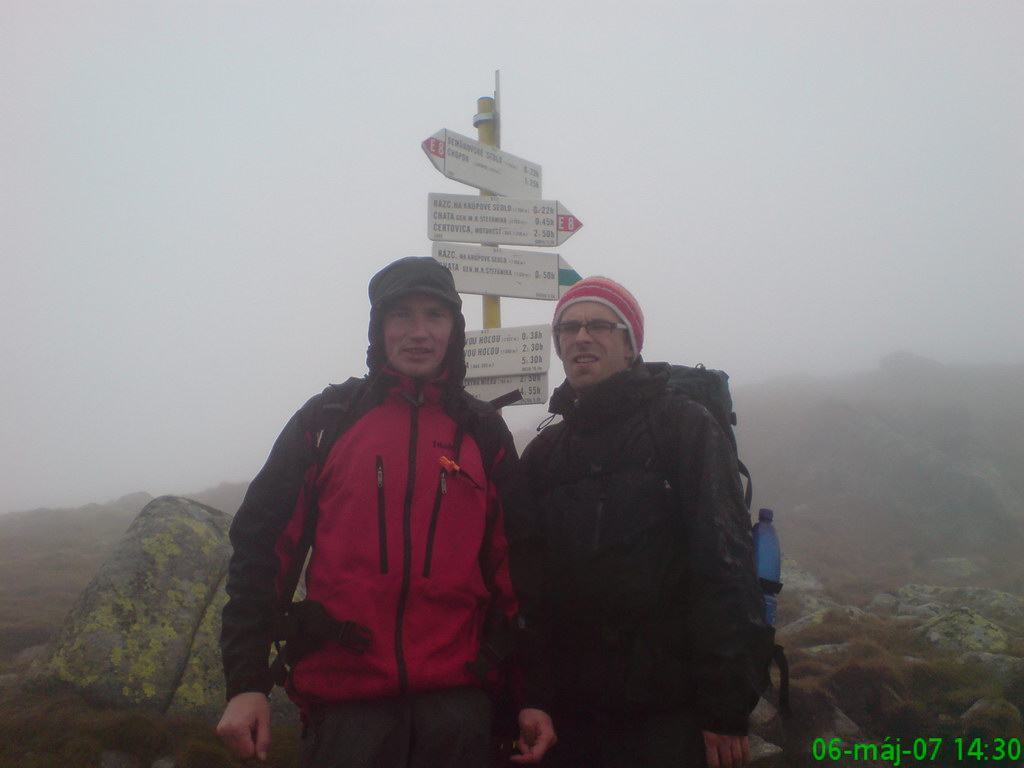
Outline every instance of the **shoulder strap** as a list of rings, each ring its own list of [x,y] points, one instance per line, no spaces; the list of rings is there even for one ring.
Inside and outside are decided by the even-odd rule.
[[[350,428],[372,405],[368,400],[369,387],[366,379],[351,378],[339,385],[330,385],[323,391],[314,411],[312,426],[314,443],[312,447],[317,469],[306,486],[307,506],[303,527],[282,586],[278,607],[282,615],[289,609],[308,555],[314,544],[318,517],[317,492],[317,478],[331,449],[341,435]]]

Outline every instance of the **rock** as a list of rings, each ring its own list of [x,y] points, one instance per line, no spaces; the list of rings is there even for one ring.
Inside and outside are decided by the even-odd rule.
[[[194,636],[187,663],[169,707],[170,712],[187,712],[216,718],[223,711],[226,700],[226,690],[219,647],[219,639],[222,609],[228,598],[224,588],[226,577],[218,583],[213,598],[207,606]]]
[[[949,611],[949,607],[941,603],[930,602],[930,603],[917,604],[901,602],[898,606],[897,611],[899,618],[909,617],[912,620],[921,622],[926,621]]]
[[[969,666],[992,681],[1009,682],[1016,680],[1024,680],[1024,658],[1001,654],[974,651],[962,654],[955,659],[958,664]]]
[[[757,705],[751,713],[749,717],[749,722],[752,729],[762,728],[767,726],[778,718],[778,711],[776,707],[764,697],[760,697]]]
[[[173,757],[162,757],[155,761],[150,768],[180,768],[178,763]]]
[[[865,664],[857,661],[846,664],[829,677],[826,687],[840,711],[849,715],[863,728],[872,733],[884,730],[890,717],[905,705],[903,685],[896,670],[887,663],[875,663]],[[838,735],[843,736],[848,734],[837,731]]]
[[[29,666],[38,658],[45,654],[47,647],[44,645],[37,645],[25,648],[18,652],[12,659],[13,665],[17,668],[25,668]]]
[[[843,738],[851,738],[860,734],[861,730],[859,726],[854,722],[840,709],[837,706],[834,711],[833,732],[836,736]]]
[[[1021,734],[1024,721],[1018,708],[1005,699],[992,697],[985,697],[974,703],[960,718],[964,726],[969,732],[986,734],[990,736],[1004,739],[1019,738]]]
[[[944,558],[932,560],[927,565],[938,574],[953,579],[962,580],[967,579],[982,573],[983,569],[970,559],[961,557],[955,557],[951,558]]]
[[[868,609],[881,615],[891,615],[897,612],[899,604],[899,600],[893,595],[886,593],[880,593],[873,598],[868,605]]]
[[[808,647],[801,649],[804,653],[816,658],[828,658],[842,656],[848,653],[852,643],[842,643],[840,644],[828,644]]]
[[[931,619],[921,627],[920,631],[927,640],[938,647],[948,650],[961,651],[980,651],[992,653],[1000,653],[1007,650],[1010,638],[1006,631],[984,617],[968,608],[962,607]]]
[[[799,567],[798,563],[792,557],[784,556],[782,563],[782,578],[787,593],[797,592],[806,593],[824,593],[824,587],[815,576]]]
[[[920,606],[936,603],[952,607],[966,607],[992,621],[1013,626],[1024,626],[1024,599],[1001,591],[966,587],[946,587],[912,584],[900,588],[896,594],[903,606]]]
[[[179,497],[161,497],[148,504],[134,521],[111,556],[73,606],[49,652],[32,664],[31,677],[36,681],[55,680],[69,685],[96,702],[117,707],[159,712],[166,710],[187,664],[193,639],[226,571],[230,548],[227,533],[231,517],[219,511]]]
[[[749,719],[749,726],[751,734],[766,742],[781,742],[784,736],[782,720],[776,707],[766,698],[762,697],[755,708],[751,713]]]
[[[101,768],[137,768],[138,764],[131,756],[121,752],[113,751],[104,751],[101,755],[100,764]]]
[[[783,557],[781,578],[784,586],[779,599],[789,605],[795,605],[797,609],[797,617],[802,618],[816,612],[836,605],[835,601],[827,596],[820,581],[810,573],[800,568],[796,561],[789,557]]]
[[[778,630],[778,638],[783,639],[789,637],[809,627],[822,624],[827,620],[837,615],[844,616],[855,621],[862,621],[869,615],[864,611],[853,606],[837,605],[833,607],[821,609],[788,624]]]
[[[754,734],[750,734],[750,763],[765,767],[776,764],[783,765],[783,749],[775,744],[769,742]]]

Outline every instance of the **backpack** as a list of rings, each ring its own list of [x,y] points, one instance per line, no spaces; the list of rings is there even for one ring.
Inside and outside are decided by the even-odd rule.
[[[694,367],[675,365],[670,366],[666,388],[671,391],[680,393],[706,407],[726,434],[733,449],[740,475],[745,479],[744,490],[744,502],[749,511],[752,499],[752,479],[748,469],[738,457],[738,447],[733,427],[738,424],[728,384],[729,375],[722,371],[706,368],[701,363]],[[652,427],[652,433],[658,438],[658,433]]]
[[[275,684],[285,685],[290,671],[299,660],[327,639],[359,651],[366,651],[370,642],[369,630],[356,622],[335,620],[319,602],[311,600],[294,601],[294,597],[309,555],[315,544],[315,533],[319,514],[315,481],[336,441],[363,416],[378,404],[369,379],[352,377],[341,384],[328,386],[321,394],[312,417],[314,440],[313,450],[317,471],[307,489],[308,504],[301,533],[284,579],[276,608],[273,635],[276,657],[269,668]],[[502,664],[512,651],[512,633],[495,610],[488,610],[482,646],[478,657],[471,665],[470,670],[482,680],[491,668]],[[465,401],[468,405],[459,416],[452,416],[456,423],[454,446],[454,471],[458,472],[459,453],[465,432],[472,425],[473,417],[482,413],[475,401]],[[501,448],[501,440],[487,429],[478,434],[474,433],[485,466],[492,466]],[[491,402],[506,405],[522,397],[516,390]]]
[[[752,499],[752,480],[749,470],[738,457],[738,446],[734,431],[737,421],[728,384],[729,375],[720,370],[708,369],[702,363],[694,367],[669,365],[666,389],[683,395],[707,408],[726,435],[733,449],[741,484],[744,488],[744,503],[749,513]],[[761,669],[763,687],[767,688],[770,683],[770,667],[773,661],[779,670],[779,708],[783,715],[790,716],[788,662],[782,645],[774,643],[774,628],[771,628],[771,638],[763,642],[755,649],[756,661]],[[669,451],[664,447],[671,445],[672,436],[662,434],[658,426],[664,422],[652,418],[648,409],[646,416],[648,428],[653,436],[659,463],[664,467],[672,466],[661,458]],[[766,594],[777,594],[782,590],[783,583],[759,579],[762,592]]]

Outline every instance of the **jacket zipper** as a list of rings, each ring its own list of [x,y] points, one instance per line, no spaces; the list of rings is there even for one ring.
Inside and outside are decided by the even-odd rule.
[[[424,578],[429,578],[432,555],[432,548],[442,500],[447,490],[447,472],[443,467],[440,471],[439,483],[435,498],[430,525],[428,531],[427,543],[423,575]]]
[[[418,436],[418,415],[422,400],[421,392],[417,389],[416,398],[406,397],[411,405],[410,441],[408,451],[408,464],[407,485],[403,513],[403,568],[401,589],[397,609],[395,635],[395,649],[397,666],[399,695],[406,695],[408,687],[408,676],[402,639],[404,623],[404,613],[410,589],[411,578],[412,544],[411,521],[413,493],[415,485],[416,451]]]
[[[385,505],[384,480],[383,459],[378,455],[376,459],[377,492],[380,554],[380,565],[381,573],[385,575],[388,571],[387,552],[387,539]]]

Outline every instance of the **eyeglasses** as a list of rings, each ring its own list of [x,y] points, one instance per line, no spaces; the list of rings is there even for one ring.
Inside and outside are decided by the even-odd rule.
[[[628,326],[622,323],[599,319],[596,319],[585,322],[575,321],[565,321],[554,326],[553,331],[560,336],[576,336],[581,329],[586,329],[589,335],[593,337],[606,337],[614,330],[628,330]]]

